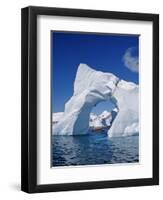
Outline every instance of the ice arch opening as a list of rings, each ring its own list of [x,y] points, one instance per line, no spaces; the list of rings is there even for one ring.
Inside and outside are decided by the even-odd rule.
[[[100,115],[103,111],[107,110],[105,111],[109,112],[115,108],[115,104],[113,103],[111,102],[113,101],[107,100],[106,101],[102,101],[98,103],[98,104],[94,106],[91,112],[92,113],[96,113],[94,114]]]
[[[102,101],[100,102],[92,108],[90,115],[89,122],[89,131],[90,133],[99,132],[104,132],[106,133],[109,129],[115,118],[118,112],[118,109],[114,103],[110,100],[105,100],[107,101]]]
[[[88,133],[89,125],[89,118],[92,108],[100,102],[109,100],[113,102],[119,109],[118,115],[116,117],[108,133],[109,137],[120,136],[127,134],[133,134],[131,133],[139,130],[132,130],[137,129],[138,125],[138,87],[135,83],[128,82],[121,80],[113,74],[94,70],[85,64],[80,64],[78,68],[74,84],[74,94],[65,105],[65,109],[61,119],[56,125],[54,129],[53,134],[67,135],[80,135]]]

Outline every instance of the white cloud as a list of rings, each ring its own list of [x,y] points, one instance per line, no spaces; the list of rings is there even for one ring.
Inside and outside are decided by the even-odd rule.
[[[123,57],[123,61],[125,66],[133,72],[137,72],[138,74],[139,70],[139,63],[138,56],[136,56],[132,55],[134,50],[137,48],[133,47],[130,47],[132,48],[128,48],[125,53]]]

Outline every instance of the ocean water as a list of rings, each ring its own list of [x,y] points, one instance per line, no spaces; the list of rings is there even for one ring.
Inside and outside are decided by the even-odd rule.
[[[114,138],[108,138],[107,133],[91,133],[87,135],[73,136],[66,136],[52,135],[52,167],[59,166],[67,166],[88,165],[108,164],[121,163],[132,163],[139,162],[139,136],[120,137]]]

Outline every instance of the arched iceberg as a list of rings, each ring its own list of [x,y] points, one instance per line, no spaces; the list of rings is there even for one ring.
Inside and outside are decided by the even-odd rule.
[[[90,113],[93,107],[100,102],[109,100],[113,102],[118,109],[118,113],[113,122],[111,127],[108,132],[109,137],[117,137],[121,136],[132,135],[132,132],[137,128],[138,130],[138,122],[139,108],[138,104],[139,88],[136,84],[122,80],[121,80],[113,74],[94,70],[85,64],[80,64],[78,68],[74,84],[74,94],[65,105],[65,109],[61,119],[59,121],[55,126],[53,130],[53,134],[66,135],[78,135],[87,134],[89,129],[89,123]]]

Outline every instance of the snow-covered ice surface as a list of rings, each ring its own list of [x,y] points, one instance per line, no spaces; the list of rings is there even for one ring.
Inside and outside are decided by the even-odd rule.
[[[78,135],[87,134],[89,129],[89,123],[90,115],[92,108],[100,102],[108,100],[112,101],[118,109],[118,114],[113,122],[111,127],[108,132],[109,137],[114,137],[125,136],[135,134],[136,129],[138,133],[139,99],[138,101],[139,92],[139,88],[136,84],[122,80],[121,80],[113,74],[94,70],[85,64],[80,64],[78,68],[74,84],[74,94],[65,105],[65,109],[64,113],[60,117],[60,119],[53,129],[53,134],[62,135]],[[109,119],[108,122],[110,122],[109,115],[111,114],[106,111],[99,116],[97,118],[101,119],[104,118]],[[95,115],[93,122],[98,121],[93,125],[103,125],[103,123],[96,119]]]
[[[62,117],[63,113],[64,112],[58,112],[56,113],[52,113],[52,122],[59,122]]]
[[[99,127],[103,128],[102,127],[110,126],[111,116],[111,112],[109,112],[105,110],[106,111],[104,111],[99,115],[93,114],[95,113],[90,113],[89,126],[94,128]]]
[[[109,131],[108,132],[109,137],[113,137],[126,136],[134,134],[139,132],[139,89],[138,85],[135,84],[130,82],[127,82],[123,80],[121,80],[117,85],[117,87],[113,94],[114,97],[117,101],[117,106],[119,109],[118,113]]]

